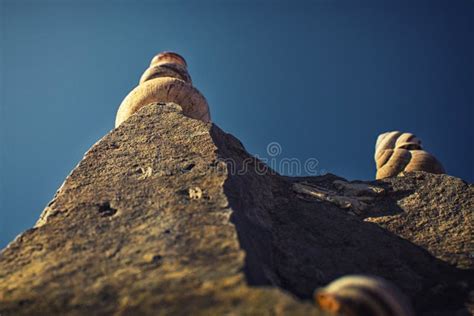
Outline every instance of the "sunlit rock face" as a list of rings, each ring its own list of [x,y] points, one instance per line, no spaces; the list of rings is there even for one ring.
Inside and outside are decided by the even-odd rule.
[[[473,187],[451,176],[416,172],[372,182],[350,182],[333,175],[317,177],[287,177],[279,175],[251,156],[237,139],[214,125],[185,115],[183,106],[172,103],[152,103],[142,107],[93,146],[67,178],[40,217],[36,226],[20,235],[0,254],[0,315],[324,315],[313,302],[314,291],[347,274],[372,274],[387,280],[407,296],[417,315],[464,315],[470,310],[469,291],[472,287],[472,229]],[[234,172],[246,165],[246,172]]]
[[[396,176],[403,172],[423,171],[438,174],[446,173],[440,162],[431,154],[422,149],[421,141],[414,135],[410,133],[404,133],[397,131],[383,133],[379,136],[376,143],[375,154],[376,167],[377,167],[376,179],[381,179]]]

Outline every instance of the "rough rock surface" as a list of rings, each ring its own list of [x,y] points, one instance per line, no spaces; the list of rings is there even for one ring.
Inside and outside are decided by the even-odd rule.
[[[390,189],[390,194],[383,202],[377,204],[378,209],[373,213],[381,212],[387,214],[379,217],[369,217],[367,220],[378,224],[392,232],[426,249],[434,256],[459,268],[466,269],[474,269],[474,186],[454,177],[417,172],[405,174],[401,177],[384,179],[378,183]]]
[[[311,302],[313,290],[344,274],[361,273],[375,274],[392,281],[410,297],[419,315],[468,315],[472,311],[473,265],[472,232],[473,186],[448,176],[414,173],[403,177],[368,183],[350,183],[336,176],[293,178],[280,176],[247,153],[240,142],[214,125],[182,116],[179,106],[172,104],[153,104],[142,109],[94,145],[68,177],[41,216],[36,226],[18,237],[0,254],[0,315],[137,315],[213,315],[323,315]],[[350,211],[356,200],[366,203],[357,213]],[[324,191],[327,198],[321,199],[307,191]],[[295,191],[295,185],[303,184],[306,192]],[[364,184],[378,190],[366,190]]]

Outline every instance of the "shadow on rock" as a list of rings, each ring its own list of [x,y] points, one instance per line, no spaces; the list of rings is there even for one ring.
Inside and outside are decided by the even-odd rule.
[[[211,134],[220,158],[228,164],[228,177],[224,185],[224,190],[233,211],[232,221],[236,228],[241,248],[246,251],[245,272],[248,284],[253,286],[270,285],[283,289],[302,299],[311,299],[314,290],[343,275],[350,274],[368,274],[380,276],[394,283],[411,298],[416,309],[420,315],[449,315],[453,312],[466,313],[465,303],[472,283],[471,272],[454,268],[435,258],[424,249],[388,231],[373,223],[367,222],[328,202],[318,202],[299,199],[292,189],[293,178],[280,176],[269,168],[262,174],[263,163],[246,152],[242,144],[234,137],[213,126]],[[395,203],[398,197],[392,196],[379,204],[380,214],[396,214],[404,211]],[[321,182],[335,180],[327,177],[314,177],[313,181]],[[235,172],[245,165],[245,172]],[[407,191],[396,194],[408,195],[413,192]]]

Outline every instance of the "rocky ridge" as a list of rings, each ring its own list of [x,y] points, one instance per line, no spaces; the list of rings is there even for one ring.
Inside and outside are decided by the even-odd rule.
[[[284,315],[324,315],[312,303],[312,291],[343,275],[358,273],[378,275],[394,283],[409,296],[419,315],[468,315],[473,312],[473,186],[453,177],[418,172],[373,182],[350,182],[333,175],[297,178],[281,176],[247,153],[241,142],[214,125],[186,117],[178,105],[157,103],[145,107],[95,144],[71,173],[42,214],[36,226],[17,237],[0,255],[0,315],[137,315],[207,315],[211,314]]]

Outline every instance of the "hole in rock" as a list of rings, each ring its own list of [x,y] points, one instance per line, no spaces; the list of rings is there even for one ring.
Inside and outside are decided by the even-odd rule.
[[[192,163],[186,166],[186,167],[181,170],[184,172],[188,172],[192,170],[195,166],[195,165],[196,164]]]
[[[99,206],[99,210],[98,211],[100,215],[100,216],[104,217],[113,216],[117,211],[118,210],[111,207],[109,202],[105,202]]]

